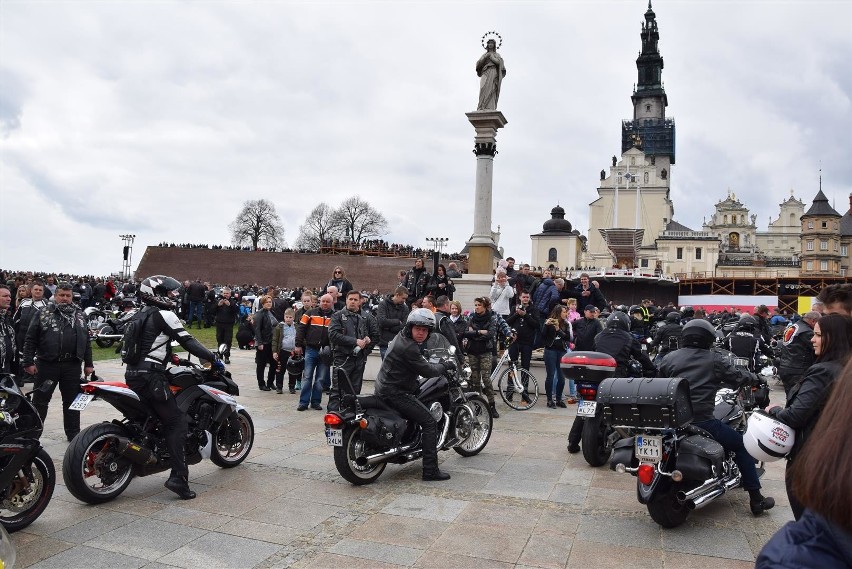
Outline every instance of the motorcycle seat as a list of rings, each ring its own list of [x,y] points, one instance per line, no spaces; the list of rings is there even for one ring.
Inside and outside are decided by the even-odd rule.
[[[393,411],[381,398],[375,395],[358,395],[357,398],[362,408],[367,409],[381,409],[389,411]]]
[[[688,424],[686,427],[687,432],[692,435],[698,435],[713,439],[713,436],[709,432],[698,426],[693,424]]]

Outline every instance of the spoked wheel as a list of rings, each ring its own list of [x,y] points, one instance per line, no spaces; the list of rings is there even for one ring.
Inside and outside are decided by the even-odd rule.
[[[24,465],[12,480],[9,486],[0,492],[0,523],[7,531],[12,532],[25,528],[38,518],[46,508],[52,496],[56,481],[56,473],[52,459],[44,449],[40,449],[33,459]]]
[[[539,395],[537,378],[525,369],[518,367],[514,368],[510,366],[501,373],[498,380],[498,387],[501,397],[506,404],[513,409],[522,411],[532,408],[537,402]]]
[[[104,348],[109,348],[114,344],[115,340],[111,338],[105,338],[101,337],[101,334],[106,335],[115,335],[116,333],[114,329],[108,325],[104,325],[98,332],[95,338],[96,343],[99,347]]]
[[[589,465],[596,467],[604,465],[609,459],[612,451],[611,447],[606,446],[608,426],[603,422],[603,416],[598,416],[585,418],[582,433],[582,451],[584,458]]]
[[[661,526],[665,528],[674,528],[684,523],[689,515],[690,511],[689,507],[684,503],[679,502],[676,497],[678,491],[682,489],[680,484],[663,482],[647,503],[647,508],[652,519]]]
[[[343,446],[334,446],[334,461],[339,474],[346,480],[355,485],[365,485],[374,482],[382,473],[386,466],[385,462],[372,465],[359,465],[359,458],[363,459],[370,455],[379,452],[364,441],[361,436],[361,428],[346,429],[343,434]]]
[[[234,467],[242,463],[247,457],[253,446],[255,434],[253,422],[249,414],[242,408],[220,425],[213,434],[213,441],[210,458],[213,463],[224,468]]]
[[[490,412],[490,407],[487,400],[480,395],[472,395],[467,401],[467,405],[470,409],[463,407],[458,408],[455,424],[456,435],[462,442],[453,448],[459,454],[463,456],[473,456],[479,453],[487,444],[492,433],[493,419]],[[474,412],[472,416],[470,410]]]
[[[122,493],[129,484],[133,476],[131,462],[119,454],[117,448],[117,438],[127,436],[123,428],[111,423],[100,423],[89,427],[80,432],[67,447],[63,462],[63,478],[70,493],[80,500],[92,504],[102,503],[113,499]]]

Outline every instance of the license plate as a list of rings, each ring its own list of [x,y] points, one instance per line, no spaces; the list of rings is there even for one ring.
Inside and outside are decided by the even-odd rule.
[[[658,463],[662,458],[662,437],[658,436],[647,436],[641,435],[636,437],[635,442],[635,454],[637,459],[641,462]]]
[[[94,398],[93,394],[80,393],[76,397],[74,401],[69,405],[69,410],[83,411],[87,406]]]
[[[338,429],[326,428],[326,432],[327,444],[330,446],[342,446],[343,444],[342,430]]]
[[[584,400],[579,403],[577,410],[577,415],[581,417],[594,417],[596,412],[597,402],[595,401],[588,401]]]

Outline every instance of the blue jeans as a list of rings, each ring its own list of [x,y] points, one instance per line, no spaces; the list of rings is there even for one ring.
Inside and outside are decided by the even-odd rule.
[[[299,401],[299,406],[317,406],[321,404],[323,389],[323,381],[330,381],[330,372],[329,367],[320,360],[319,350],[315,348],[305,348],[305,363],[302,378],[302,386]]]
[[[388,349],[388,346],[380,346],[379,349],[380,355],[380,359],[383,361],[385,358],[386,353]]]
[[[203,302],[199,302],[191,301],[189,305],[189,311],[187,319],[187,327],[191,326],[194,317],[197,317],[198,322],[200,327],[203,320]]]
[[[733,451],[735,455],[735,461],[742,475],[742,487],[746,490],[757,490],[761,488],[753,457],[745,449],[742,435],[716,418],[694,423],[697,426],[709,432],[716,441],[721,444],[726,451]]]
[[[564,351],[545,348],[544,353],[544,359],[546,370],[545,385],[546,395],[548,400],[561,401],[564,389],[565,379],[560,367],[561,359],[565,353]]]

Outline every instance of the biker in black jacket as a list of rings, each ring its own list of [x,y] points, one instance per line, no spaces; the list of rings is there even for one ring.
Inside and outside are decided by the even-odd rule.
[[[426,360],[421,351],[421,347],[425,343],[435,327],[435,316],[429,309],[414,309],[409,315],[404,328],[391,343],[376,378],[375,387],[375,394],[403,417],[419,424],[422,429],[423,469],[422,479],[429,481],[449,480],[450,475],[439,471],[437,456],[437,423],[427,408],[417,397],[420,387],[418,376],[434,377],[457,368],[453,359],[436,365]]]
[[[680,323],[680,314],[676,311],[671,311],[666,316],[665,324],[656,331],[651,342],[651,347],[658,347],[657,355],[654,362],[657,366],[664,356],[670,352],[679,349],[680,345],[683,326]]]
[[[656,370],[647,353],[642,350],[639,341],[634,338],[629,331],[629,317],[621,311],[615,311],[607,318],[606,329],[595,337],[595,351],[605,353],[613,357],[616,361],[615,377],[630,377],[630,360],[634,359],[641,364],[645,376],[651,377],[655,374]]]
[[[778,365],[778,374],[783,384],[788,400],[793,386],[803,377],[805,373],[815,360],[815,352],[811,341],[814,334],[813,327],[820,317],[818,312],[808,312],[797,322],[788,326],[783,332]]]
[[[749,493],[751,510],[754,515],[758,515],[774,506],[774,499],[762,496],[760,483],[753,459],[745,448],[741,434],[714,417],[715,395],[724,382],[735,387],[756,381],[756,376],[748,371],[737,367],[724,355],[710,349],[716,339],[716,330],[707,320],[695,319],[684,325],[682,336],[683,347],[665,356],[660,367],[660,374],[665,377],[683,377],[688,381],[693,410],[692,424],[705,430],[728,451],[735,453],[735,461],[742,475],[742,487]]]
[[[191,354],[219,365],[216,356],[187,332],[172,310],[180,283],[173,278],[158,275],[145,278],[140,285],[140,296],[146,307],[135,315],[134,319],[143,320],[143,325],[140,334],[140,345],[143,356],[139,364],[128,364],[125,374],[126,383],[143,401],[147,402],[159,417],[163,425],[171,463],[171,473],[164,486],[183,499],[192,499],[197,495],[188,486],[188,469],[185,458],[184,446],[187,430],[187,422],[184,413],[180,410],[170,389],[164,365],[171,357],[171,342],[176,341]]]
[[[774,353],[757,330],[757,320],[753,316],[746,314],[741,317],[738,325],[733,332],[723,340],[723,346],[738,357],[748,359],[749,361],[749,371],[756,372],[760,352],[770,358],[774,358]]]

